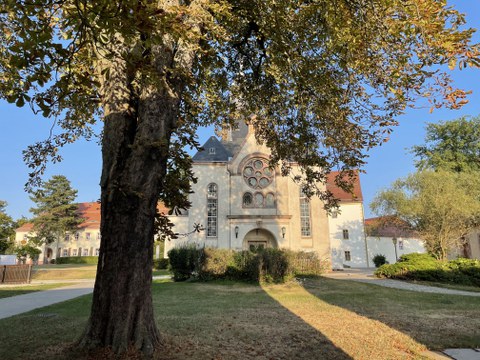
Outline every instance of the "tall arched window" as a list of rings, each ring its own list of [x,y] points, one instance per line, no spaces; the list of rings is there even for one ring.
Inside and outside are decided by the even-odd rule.
[[[218,199],[217,184],[212,183],[208,185],[207,190],[207,237],[217,237],[218,203]]]
[[[300,190],[300,209],[301,231],[301,236],[304,237],[310,237],[311,235],[310,209],[310,203],[308,198],[305,194],[301,188]]]

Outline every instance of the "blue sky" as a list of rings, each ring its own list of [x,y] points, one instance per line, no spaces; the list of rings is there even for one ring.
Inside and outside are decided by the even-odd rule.
[[[408,148],[423,143],[426,123],[454,119],[464,115],[476,116],[480,114],[480,70],[467,69],[462,71],[454,70],[453,75],[458,87],[472,90],[473,94],[469,96],[469,103],[457,111],[444,109],[436,110],[430,114],[428,108],[408,110],[406,114],[398,118],[400,125],[395,128],[388,142],[370,152],[368,163],[363,169],[365,173],[361,175],[361,182],[364,198],[366,218],[372,216],[368,206],[378,190],[387,187],[396,179],[414,171],[412,155],[408,153]],[[29,145],[48,137],[52,120],[33,115],[28,107],[20,108],[0,100],[0,199],[8,202],[7,212],[15,218],[30,216],[29,209],[33,205],[24,191],[24,185],[28,178],[28,169],[22,160],[22,152]],[[96,201],[100,196],[99,180],[101,169],[101,152],[97,142],[80,140],[76,143],[65,147],[61,153],[64,159],[60,164],[49,164],[45,178],[58,174],[64,174],[71,182],[73,187],[78,190],[77,202]],[[478,28],[480,24],[480,12],[477,1],[459,1],[448,1],[467,15],[467,21],[470,27]],[[203,129],[199,134],[200,143],[204,143],[212,133],[212,129]],[[476,33],[474,40],[480,43],[480,34]]]

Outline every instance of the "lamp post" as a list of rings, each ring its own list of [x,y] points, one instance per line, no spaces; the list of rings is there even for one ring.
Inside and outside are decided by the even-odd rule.
[[[238,238],[239,231],[239,227],[237,226],[236,225],[234,229],[235,233],[235,237]]]
[[[282,227],[281,230],[282,234],[282,238],[285,238],[286,231],[286,227]]]
[[[395,252],[395,259],[396,263],[398,261],[397,248],[397,238],[395,237],[393,237],[392,240],[394,246]]]

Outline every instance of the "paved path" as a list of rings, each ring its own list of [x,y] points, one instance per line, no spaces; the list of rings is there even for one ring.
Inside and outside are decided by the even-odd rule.
[[[94,281],[92,280],[88,282],[83,282],[59,288],[51,289],[43,291],[34,292],[16,296],[0,299],[0,319],[6,318],[46,306],[75,298],[92,292]]]
[[[0,299],[0,319],[6,318],[36,309],[75,298],[84,295],[88,294],[93,292],[94,279],[79,279],[77,280],[44,280],[31,282],[34,284],[57,283],[75,282],[75,284],[57,288],[34,292],[16,296]],[[153,277],[153,280],[160,279],[167,279],[172,277],[168,275],[159,275]],[[19,286],[17,283],[15,286]]]
[[[421,285],[403,281],[387,279],[382,279],[376,278],[373,274],[374,269],[347,269],[344,271],[336,271],[325,274],[323,276],[335,279],[348,280],[373,284],[386,287],[421,292],[454,295],[458,295],[480,297],[480,292],[474,292],[449,289],[437,287]]]

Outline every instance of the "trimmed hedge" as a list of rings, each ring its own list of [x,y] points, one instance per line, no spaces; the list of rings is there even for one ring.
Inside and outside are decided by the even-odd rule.
[[[58,264],[98,264],[98,256],[71,256],[69,257],[60,257],[56,259],[55,263]]]
[[[413,280],[452,283],[475,286],[480,286],[480,260],[468,259],[460,258],[452,261],[444,262],[437,260],[432,256],[428,254],[418,254],[414,253],[404,255],[400,257],[397,263],[388,265],[383,265],[375,271],[375,275],[378,277],[406,280]]]
[[[273,249],[265,249],[255,253],[248,251],[236,252],[232,250],[207,248],[197,248],[189,246],[171,249],[168,254],[170,261],[170,267],[176,281],[183,281],[194,278],[204,281],[219,279],[271,282],[278,283],[287,281],[295,275],[318,275],[326,269],[315,254],[309,253],[297,253],[289,250]]]

